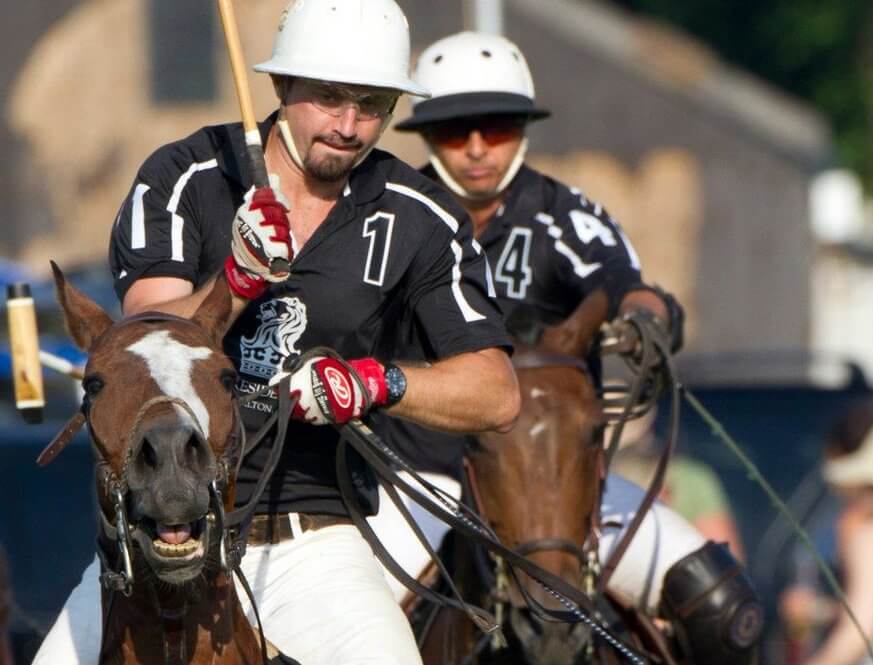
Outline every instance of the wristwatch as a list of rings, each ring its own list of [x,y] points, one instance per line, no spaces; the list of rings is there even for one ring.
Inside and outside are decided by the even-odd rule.
[[[401,368],[392,363],[386,364],[384,373],[387,390],[387,395],[386,406],[390,407],[400,401],[407,389],[407,380],[405,375]]]

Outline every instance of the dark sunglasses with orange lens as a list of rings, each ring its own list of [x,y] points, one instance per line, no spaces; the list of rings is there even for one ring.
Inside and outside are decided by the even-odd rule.
[[[431,126],[426,132],[428,138],[437,145],[448,148],[461,148],[466,144],[472,131],[478,131],[485,142],[490,146],[495,146],[518,138],[522,133],[527,120],[526,116],[506,115],[492,115],[458,119],[442,122]]]

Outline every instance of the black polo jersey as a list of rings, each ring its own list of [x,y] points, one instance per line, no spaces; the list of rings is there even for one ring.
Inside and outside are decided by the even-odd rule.
[[[397,348],[415,337],[430,357],[441,358],[490,347],[511,347],[494,296],[485,254],[472,236],[472,225],[462,209],[436,184],[390,154],[375,149],[352,173],[343,195],[291,264],[291,276],[248,305],[224,339],[224,349],[239,371],[238,389],[252,393],[277,371],[285,359],[318,345],[331,347],[347,358],[373,356],[383,361],[398,358]],[[245,147],[240,124],[206,127],[187,138],[160,148],[143,165],[113,227],[109,257],[120,299],[137,278],[160,276],[180,277],[200,286],[219,270],[230,251],[232,221],[250,183],[244,169]],[[337,435],[331,426],[318,427],[291,421],[282,459],[259,504],[259,512],[292,511],[344,514],[334,470]],[[238,479],[238,504],[247,501],[266,461],[270,444],[263,444],[245,459]],[[247,430],[257,429],[277,406],[273,397],[250,402],[243,410]],[[356,481],[366,502],[375,509],[374,483],[359,465]],[[260,127],[265,140],[276,115]]]
[[[584,194],[524,165],[510,184],[503,204],[489,221],[478,240],[488,256],[499,301],[509,331],[516,339],[534,340],[543,326],[559,323],[568,317],[586,296],[602,287],[609,297],[610,317],[614,316],[625,293],[642,282],[638,257],[619,226],[601,205],[588,199]],[[425,430],[409,422],[388,419],[379,423],[380,433],[421,469],[455,474],[464,448],[473,439]],[[412,358],[428,355],[414,344],[401,350],[403,354]],[[428,165],[421,171],[438,182],[436,172]]]

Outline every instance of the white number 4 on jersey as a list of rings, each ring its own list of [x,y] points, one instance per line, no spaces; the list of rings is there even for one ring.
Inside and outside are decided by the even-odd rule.
[[[577,209],[571,211],[569,214],[575,230],[579,238],[584,244],[588,244],[596,238],[599,238],[604,246],[615,246],[617,242],[613,231],[598,218],[590,214]]]

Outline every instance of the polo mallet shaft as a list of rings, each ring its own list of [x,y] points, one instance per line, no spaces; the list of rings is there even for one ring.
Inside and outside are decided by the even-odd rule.
[[[256,187],[268,186],[269,182],[264,159],[262,142],[255,118],[248,83],[247,72],[234,11],[231,0],[217,0],[225,39],[243,124],[249,164],[253,181]]]
[[[261,136],[255,119],[247,76],[247,72],[234,11],[231,0],[217,0],[226,44],[241,114],[245,138],[248,163],[253,182],[256,187],[270,186],[266,167]],[[289,273],[289,263],[283,259],[274,259],[271,263],[271,273]]]
[[[66,359],[40,349],[39,354],[39,361],[44,367],[48,368],[77,380],[82,380],[84,377],[84,372],[82,368],[75,365]]]
[[[39,357],[39,345],[34,304],[28,283],[17,283],[7,286],[7,307],[12,368],[16,406],[27,423],[36,424],[42,422],[45,402],[42,374]]]

